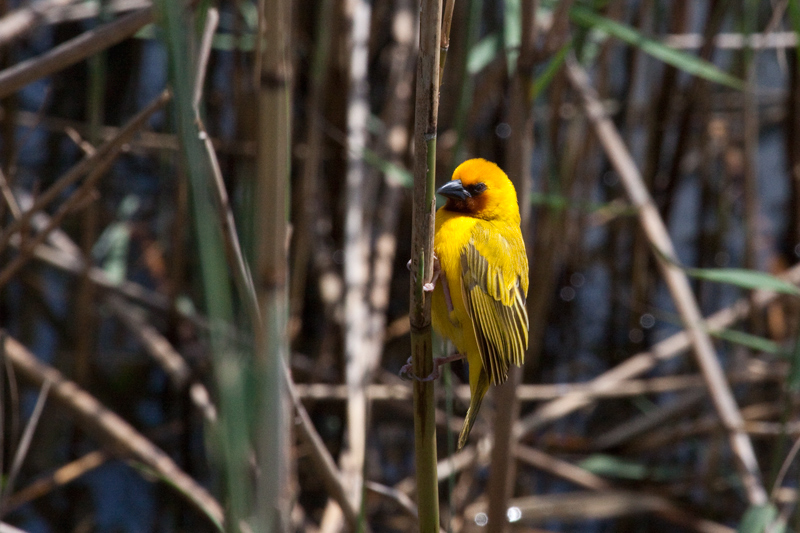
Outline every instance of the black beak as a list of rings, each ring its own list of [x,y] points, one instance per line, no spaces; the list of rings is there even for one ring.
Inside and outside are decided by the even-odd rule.
[[[460,179],[454,180],[448,182],[437,190],[437,194],[450,198],[464,200],[471,197],[471,194],[464,188]]]

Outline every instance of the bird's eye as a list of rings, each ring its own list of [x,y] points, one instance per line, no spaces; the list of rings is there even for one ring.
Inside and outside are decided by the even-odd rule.
[[[468,190],[472,195],[476,195],[480,194],[485,191],[488,187],[482,182],[478,182],[480,183],[475,184],[468,188]]]

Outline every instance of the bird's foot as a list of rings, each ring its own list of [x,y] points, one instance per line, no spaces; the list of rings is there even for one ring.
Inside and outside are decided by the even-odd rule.
[[[441,269],[440,264],[438,258],[434,252],[433,257],[433,276],[430,282],[423,284],[423,292],[431,292],[435,289],[436,283],[441,273]],[[411,266],[413,260],[409,260],[406,266],[409,271],[412,271]],[[416,273],[414,273],[415,281],[416,279]]]
[[[412,358],[408,359],[407,364],[402,367],[399,374],[402,379],[407,380],[412,380],[424,382],[434,381],[440,377],[440,367],[445,364],[463,359],[464,355],[456,353],[449,356],[436,358],[433,359],[434,367],[433,371],[427,377],[418,377],[413,372]]]

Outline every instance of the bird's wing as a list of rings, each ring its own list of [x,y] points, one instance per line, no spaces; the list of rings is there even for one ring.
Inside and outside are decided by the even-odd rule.
[[[528,318],[525,304],[527,291],[528,267],[521,235],[513,235],[511,241],[502,235],[491,231],[479,231],[462,251],[461,258],[463,300],[472,323],[484,368],[493,384],[503,383],[507,377],[509,362],[521,366],[524,361],[524,354],[528,344]]]

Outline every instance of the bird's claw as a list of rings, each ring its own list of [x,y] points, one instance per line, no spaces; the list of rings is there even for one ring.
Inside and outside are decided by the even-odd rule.
[[[402,379],[409,381],[427,382],[434,381],[440,377],[439,365],[434,364],[434,369],[427,377],[421,378],[414,374],[411,359],[410,357],[408,361],[400,370],[399,377]]]
[[[399,375],[402,379],[410,381],[429,382],[434,381],[440,377],[440,367],[444,364],[459,360],[465,357],[461,354],[457,353],[446,357],[433,358],[433,371],[428,376],[420,378],[414,374],[412,359],[410,356],[405,365],[400,370]]]
[[[430,282],[423,284],[423,292],[432,292],[441,273],[441,269],[440,265],[439,260],[436,254],[434,252],[433,257],[433,276]],[[416,273],[412,271],[412,261],[410,258],[405,267],[413,274],[415,282],[416,280]]]

